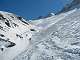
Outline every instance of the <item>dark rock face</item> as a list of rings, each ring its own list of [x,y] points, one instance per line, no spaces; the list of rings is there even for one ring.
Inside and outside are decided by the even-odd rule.
[[[5,23],[8,27],[11,27],[9,21],[7,19]]]

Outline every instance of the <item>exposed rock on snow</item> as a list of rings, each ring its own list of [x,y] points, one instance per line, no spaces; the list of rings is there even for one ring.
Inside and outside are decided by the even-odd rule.
[[[0,11],[0,59],[3,60],[10,60],[14,58],[15,57],[17,57],[15,56],[21,53],[21,52],[25,50],[30,43],[29,39],[30,39],[34,32],[31,31],[31,29],[34,29],[35,31],[38,29],[34,28],[35,26],[30,24],[26,21],[24,21],[24,19],[22,17],[14,15],[14,14],[9,13]]]

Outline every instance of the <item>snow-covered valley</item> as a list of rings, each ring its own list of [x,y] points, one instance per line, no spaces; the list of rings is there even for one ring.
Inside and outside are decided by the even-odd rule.
[[[79,9],[75,9],[68,12],[64,13],[63,13],[59,15],[52,16],[48,18],[32,21],[30,23],[42,29],[39,30],[41,31],[33,35],[32,40],[32,45],[26,50],[20,54],[16,57],[15,56],[14,60],[80,60],[80,46],[79,35],[80,29],[79,31],[80,23],[80,16],[79,18],[80,14],[80,10]],[[45,26],[45,27],[42,26],[46,25]]]
[[[73,9],[73,10],[63,13],[56,15],[53,14],[52,16],[46,18],[35,20],[26,21],[26,20],[19,16],[15,15],[16,14],[0,11],[0,60],[80,60],[80,9]]]

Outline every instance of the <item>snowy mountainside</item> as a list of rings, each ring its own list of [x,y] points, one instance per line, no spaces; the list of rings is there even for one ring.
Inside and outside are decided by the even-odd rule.
[[[17,16],[11,13],[3,12],[1,10],[0,15],[0,27],[1,25],[0,30],[0,59],[3,60],[80,60],[80,27],[79,29],[80,25],[80,9],[75,9],[70,11],[69,11],[65,13],[62,13],[58,15],[54,15],[49,17],[37,20],[31,21],[26,21],[22,18],[19,16]]]
[[[46,29],[50,26],[54,24],[60,20],[64,18],[70,14],[76,11],[78,9],[73,9],[75,10],[68,11],[68,12],[57,15],[54,15],[50,17],[42,19],[34,20],[32,20],[28,23],[30,23],[40,28],[45,29]]]
[[[35,35],[33,35],[32,42],[35,42],[31,45],[33,46],[28,47],[30,48],[26,50],[14,58],[13,60],[80,60],[80,27],[79,29],[80,25],[80,9],[76,9],[72,10],[63,14],[63,13],[59,15],[57,15],[50,17],[46,18],[46,19],[31,21],[31,24],[36,25],[38,27],[42,26],[40,27],[42,27],[42,31],[38,33]],[[46,25],[47,29],[44,29],[43,25],[44,23],[48,23]],[[51,22],[53,23],[52,25],[49,24],[52,24],[47,22]],[[40,21],[42,23],[38,23],[38,24],[36,23]],[[47,27],[47,25],[51,25],[49,27]],[[56,18],[59,16],[60,16],[60,18]],[[51,18],[53,19],[48,19]],[[52,18],[53,17],[55,18]],[[53,22],[54,20],[54,23]]]
[[[25,50],[30,43],[30,41],[29,41],[32,36],[33,33],[34,35],[35,30],[37,33],[38,29],[36,28],[35,27],[35,26],[30,24],[26,21],[24,21],[24,19],[22,17],[14,15],[14,14],[6,12],[0,11],[0,59],[3,60],[9,60],[13,59],[16,55],[20,54],[21,52]]]

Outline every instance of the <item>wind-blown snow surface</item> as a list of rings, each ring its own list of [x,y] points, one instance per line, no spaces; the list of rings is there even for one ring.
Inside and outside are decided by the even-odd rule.
[[[0,17],[0,27],[1,25],[0,32],[0,49],[1,47],[0,55],[0,59],[3,60],[80,60],[80,9],[75,9],[73,10],[72,10],[68,12],[57,15],[54,15],[50,17],[42,19],[31,21],[26,21],[22,18],[13,14],[4,12],[0,12],[1,16]],[[7,23],[7,24],[5,23],[6,21]]]

